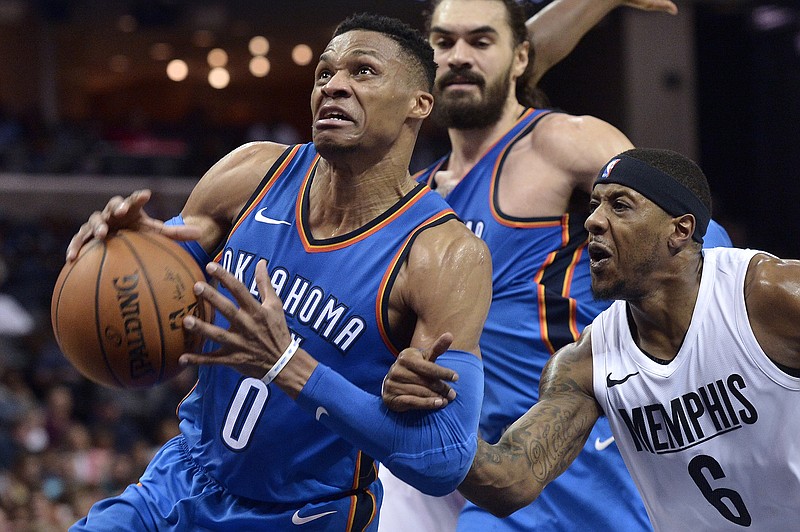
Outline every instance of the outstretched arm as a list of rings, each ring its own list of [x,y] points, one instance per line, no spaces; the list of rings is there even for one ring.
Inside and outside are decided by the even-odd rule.
[[[587,32],[615,8],[623,5],[649,11],[660,11],[672,14],[677,14],[677,6],[669,0],[554,0],[526,22],[531,40],[531,47],[534,51],[530,77],[528,81],[530,86],[536,86],[546,72],[570,53]]]
[[[458,489],[471,501],[498,516],[506,516],[536,499],[546,485],[564,471],[578,455],[600,413],[600,409],[593,396],[591,376],[592,370],[590,338],[586,331],[581,339],[559,351],[548,363],[543,371],[540,386],[540,400],[525,414],[507,429],[500,441],[493,445],[480,441],[475,459],[466,479]]]
[[[546,485],[564,471],[578,455],[600,413],[600,408],[593,395],[590,325],[578,341],[565,347],[553,356],[543,370],[540,385],[540,399],[531,409],[508,428],[500,440],[493,446],[479,439],[477,452],[469,473],[458,489],[472,502],[501,517],[506,516],[536,499]],[[384,384],[383,399],[394,411],[438,408],[447,403],[447,382],[454,382],[454,372],[433,362],[428,353],[415,349],[407,349],[393,365]],[[431,381],[441,381],[435,386],[431,386]]]
[[[104,239],[116,230],[126,229],[144,232],[157,232],[184,243],[193,255],[192,245],[208,252],[215,249],[230,227],[232,221],[265,173],[287,146],[268,142],[253,142],[235,149],[212,166],[193,189],[182,212],[182,223],[167,223],[150,217],[144,209],[151,196],[151,190],[138,190],[126,197],[116,196],[110,199],[102,211],[95,211],[73,237],[67,249],[66,258],[68,262],[76,259],[82,247],[94,239]]]

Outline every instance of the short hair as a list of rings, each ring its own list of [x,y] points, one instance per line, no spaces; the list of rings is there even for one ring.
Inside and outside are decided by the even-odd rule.
[[[528,40],[528,33],[526,23],[527,18],[525,8],[522,3],[515,0],[494,0],[503,4],[506,9],[506,20],[512,32],[513,45],[516,46]],[[430,8],[425,17],[426,31],[430,32],[432,25],[432,19],[433,13],[438,6],[443,0],[431,0]]]
[[[699,166],[692,160],[672,150],[647,148],[634,148],[626,151],[621,154],[637,159],[661,171],[670,176],[692,192],[711,213],[712,209],[712,201],[710,189],[706,176]]]
[[[530,86],[529,80],[532,74],[535,50],[531,42],[528,52],[528,64],[525,71],[516,81],[515,92],[517,100],[522,104],[529,107],[544,107],[549,105],[549,101],[546,95],[540,88]],[[529,40],[529,33],[526,25],[527,17],[526,9],[523,3],[517,0],[493,0],[500,3],[505,7],[506,15],[506,21],[512,33],[512,46],[517,46]],[[425,25],[427,33],[431,32],[433,12],[443,0],[431,0],[429,9],[425,15]]]
[[[400,46],[401,52],[414,62],[413,67],[415,71],[424,82],[427,90],[431,91],[434,83],[437,67],[433,58],[434,54],[431,46],[423,34],[398,19],[370,13],[359,13],[351,16],[340,23],[334,31],[333,37],[355,30],[373,31],[383,34],[392,39]]]

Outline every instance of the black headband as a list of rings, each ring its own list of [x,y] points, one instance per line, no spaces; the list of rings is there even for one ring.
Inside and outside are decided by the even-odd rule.
[[[593,186],[600,184],[618,184],[632,189],[640,193],[672,216],[677,217],[688,213],[693,215],[696,221],[696,227],[692,238],[702,244],[711,216],[709,210],[695,194],[672,177],[640,160],[626,155],[620,155],[611,160],[599,174]]]

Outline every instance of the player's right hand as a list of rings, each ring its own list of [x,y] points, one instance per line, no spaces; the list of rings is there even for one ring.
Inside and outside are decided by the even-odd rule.
[[[94,211],[71,240],[66,250],[66,261],[69,262],[76,259],[82,247],[94,239],[104,239],[111,233],[120,229],[127,229],[137,231],[154,231],[177,240],[192,240],[200,237],[200,230],[195,227],[183,225],[173,226],[166,226],[164,222],[150,217],[143,208],[151,196],[151,191],[146,189],[135,191],[127,197],[115,196],[110,199],[102,211]]]
[[[398,412],[413,410],[426,410],[442,408],[456,398],[456,392],[446,383],[458,381],[458,375],[452,370],[435,363],[436,358],[447,350],[453,341],[452,333],[443,333],[429,349],[422,350],[411,347],[405,349],[401,352],[385,377],[382,388],[382,398],[388,409]]]

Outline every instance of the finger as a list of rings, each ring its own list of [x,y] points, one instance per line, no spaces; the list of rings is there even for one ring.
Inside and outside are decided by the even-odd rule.
[[[91,214],[86,222],[80,227],[78,232],[71,240],[68,246],[66,256],[67,261],[75,260],[80,253],[81,248],[93,239],[102,240],[106,238],[109,232],[109,227],[107,223],[108,214],[104,211],[96,211]]]
[[[206,265],[206,270],[211,276],[219,281],[231,294],[237,302],[240,308],[249,314],[253,314],[259,311],[260,305],[244,284],[224,268],[216,263],[212,262]],[[228,317],[223,308],[218,307],[223,314]],[[229,319],[234,317],[230,315]]]
[[[407,369],[420,378],[430,380],[442,380],[452,382],[458,381],[458,376],[456,372],[451,369],[423,359],[404,350],[398,355],[397,362],[400,366]]]
[[[636,8],[648,11],[660,11],[674,15],[678,13],[678,8],[674,2],[667,0],[631,0],[625,3],[627,5]]]
[[[124,206],[125,200],[122,196],[117,195],[110,198],[103,210],[102,213],[105,219],[107,219]],[[123,208],[123,212],[127,212],[127,208]]]
[[[274,306],[276,301],[280,307],[280,301],[272,285],[267,268],[266,260],[260,259],[256,266],[255,277],[260,297],[261,297],[262,305],[267,306]]]
[[[193,290],[196,296],[211,304],[215,309],[227,319],[229,323],[234,323],[239,307],[232,301],[210,285],[204,282],[198,282],[194,284]],[[185,323],[188,316],[183,319]]]
[[[88,223],[84,223],[70,241],[66,253],[66,261],[69,262],[75,260],[78,256],[81,250],[92,237],[92,229]]]
[[[448,350],[453,341],[453,334],[446,332],[436,339],[431,347],[427,350],[426,355],[427,360],[434,362],[438,357],[440,355]]]
[[[149,189],[141,189],[133,192],[126,198],[116,204],[114,208],[110,211],[113,216],[118,217],[123,217],[132,213],[138,213],[150,199],[152,194]]]
[[[679,12],[676,4],[671,1],[661,0],[663,1],[658,1],[654,2],[655,6],[654,5],[654,10],[662,11],[670,14],[675,15]]]
[[[397,412],[404,412],[410,410],[434,410],[442,408],[448,404],[447,400],[441,397],[431,398],[426,398],[409,395],[399,395],[390,398],[386,403],[387,407],[391,410]]]
[[[207,339],[216,344],[217,349],[200,353],[183,353],[188,356],[187,362],[194,364],[207,364],[226,365],[244,372],[243,368],[260,365],[248,350],[247,339],[232,329],[228,330],[212,324],[199,320],[192,316],[191,319],[184,318],[184,327],[190,334]],[[264,369],[259,376],[263,375]]]
[[[440,381],[433,383],[401,383],[396,380],[387,380],[383,388],[384,396],[388,397],[406,395],[427,398],[434,398],[439,397],[443,398],[454,399],[454,391],[451,395],[452,390],[450,386]]]
[[[239,349],[239,342],[236,342],[237,336],[228,330],[196,318],[190,315],[183,318],[183,327],[192,334],[198,336],[211,340],[219,345]],[[208,352],[203,355],[211,355],[214,353]]]
[[[215,351],[200,353],[184,353],[179,357],[178,362],[181,366],[186,366],[193,365],[197,366],[202,365],[225,365],[231,362],[225,357],[225,353],[219,349]]]

